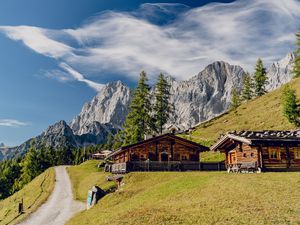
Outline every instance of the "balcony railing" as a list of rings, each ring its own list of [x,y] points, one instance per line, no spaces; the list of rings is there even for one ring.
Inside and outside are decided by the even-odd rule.
[[[223,162],[204,162],[182,161],[170,161],[166,162],[150,161],[131,161],[129,162],[112,164],[108,170],[113,173],[124,173],[136,171],[218,171],[225,170],[225,163]]]

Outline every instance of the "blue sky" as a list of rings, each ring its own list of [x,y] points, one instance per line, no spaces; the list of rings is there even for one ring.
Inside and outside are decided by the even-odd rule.
[[[0,141],[8,145],[17,145],[40,133],[50,125],[61,119],[69,121],[80,112],[82,105],[96,94],[106,82],[120,79],[129,85],[134,86],[139,71],[145,69],[153,81],[158,72],[168,73],[180,80],[186,79],[199,72],[208,64],[216,60],[223,60],[233,64],[238,64],[250,71],[257,57],[262,57],[268,65],[294,49],[294,35],[300,23],[300,5],[298,0],[274,1],[270,0],[262,1],[255,0],[223,1],[207,5],[211,1],[165,1],[157,3],[156,1],[92,0],[29,0],[25,1],[13,0],[2,0],[0,4],[0,101],[1,105],[0,116]]]

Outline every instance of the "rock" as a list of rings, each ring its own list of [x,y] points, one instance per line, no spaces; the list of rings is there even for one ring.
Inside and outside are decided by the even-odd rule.
[[[74,133],[75,134],[80,135],[88,133],[93,126],[94,122],[97,122],[101,124],[109,124],[116,129],[121,129],[129,110],[129,105],[132,98],[133,93],[131,89],[120,81],[109,83],[92,99],[92,100],[84,105],[80,114],[73,119],[70,123],[70,126]]]
[[[267,71],[268,82],[269,82],[267,86],[266,87],[267,91],[271,91],[281,86],[282,85],[287,83],[292,80],[293,76],[292,71],[293,64],[295,59],[295,53],[291,53],[287,54],[287,56],[280,60],[271,64],[271,65]]]

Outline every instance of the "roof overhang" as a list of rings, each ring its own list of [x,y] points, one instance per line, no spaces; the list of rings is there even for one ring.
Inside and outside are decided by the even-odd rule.
[[[220,150],[220,149],[225,142],[226,144],[226,142],[231,140],[240,142],[250,145],[252,144],[252,141],[249,139],[230,134],[226,134],[226,135],[221,138],[221,139],[212,146],[211,147],[210,149],[214,151]]]

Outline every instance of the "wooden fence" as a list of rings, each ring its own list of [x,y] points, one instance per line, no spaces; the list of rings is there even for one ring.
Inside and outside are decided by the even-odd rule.
[[[132,162],[122,163],[113,164],[106,170],[108,170],[113,173],[124,173],[136,171],[217,171],[226,170],[225,163],[223,162],[194,162],[184,161],[186,162],[178,161],[161,162],[153,161],[148,162],[146,161],[136,161]]]

